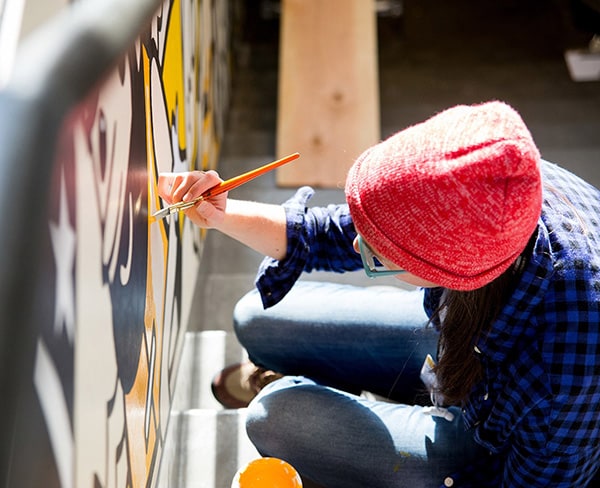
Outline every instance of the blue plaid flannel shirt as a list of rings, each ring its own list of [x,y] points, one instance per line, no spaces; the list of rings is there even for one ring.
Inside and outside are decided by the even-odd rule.
[[[600,462],[600,192],[573,174],[551,163],[543,161],[544,201],[533,250],[519,283],[486,337],[473,346],[484,366],[485,378],[474,389],[463,410],[466,426],[472,430],[475,438],[490,453],[476,464],[450,475],[456,487],[590,487]],[[323,208],[307,208],[307,202],[313,194],[312,188],[302,187],[285,205],[288,221],[288,253],[282,262],[266,258],[261,265],[256,282],[266,308],[277,303],[291,288],[302,272],[312,270],[349,271],[361,268],[360,256],[353,250],[352,242],[356,234],[346,205],[333,205]],[[435,309],[440,297],[440,289],[425,290],[424,307],[429,314]]]

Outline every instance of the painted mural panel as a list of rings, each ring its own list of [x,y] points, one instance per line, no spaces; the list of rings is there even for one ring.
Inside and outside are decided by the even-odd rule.
[[[165,0],[148,27],[104,81],[70,115],[61,132],[54,173],[51,198],[39,304],[47,318],[37,344],[32,402],[23,413],[23,446],[16,448],[17,455],[27,453],[28,461],[16,459],[10,486],[125,488],[156,486],[181,348],[189,315],[202,249],[202,235],[180,214],[155,222],[149,216],[161,207],[156,186],[158,172],[215,166],[223,131],[223,121],[228,99],[229,8],[227,1]],[[42,465],[31,470],[31,446],[24,440],[37,438],[43,433],[35,448]]]

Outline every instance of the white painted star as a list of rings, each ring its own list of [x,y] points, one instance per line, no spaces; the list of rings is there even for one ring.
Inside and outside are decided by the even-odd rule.
[[[64,172],[61,176],[59,211],[59,220],[57,224],[49,222],[52,245],[56,267],[56,287],[54,329],[56,336],[61,334],[63,326],[70,342],[73,343],[75,330],[74,280],[73,267],[74,269],[76,236],[74,230],[70,224],[68,216],[68,206],[64,178]]]

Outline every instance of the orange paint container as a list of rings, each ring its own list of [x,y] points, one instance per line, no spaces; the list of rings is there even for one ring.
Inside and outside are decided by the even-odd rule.
[[[302,488],[302,481],[297,471],[288,463],[280,459],[269,457],[256,459],[252,461],[238,471],[235,476],[232,483],[231,488]]]

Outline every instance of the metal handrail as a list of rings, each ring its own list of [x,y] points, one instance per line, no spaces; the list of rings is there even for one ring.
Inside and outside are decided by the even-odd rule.
[[[0,259],[0,418],[4,419],[0,432],[0,485],[5,486],[9,467],[16,410],[27,386],[32,380],[35,341],[38,333],[35,303],[41,237],[47,223],[46,203],[48,199],[57,136],[67,115],[110,71],[148,25],[163,0],[82,0],[70,5],[25,39],[17,52],[11,77],[0,93],[0,211],[0,228],[3,234]]]

